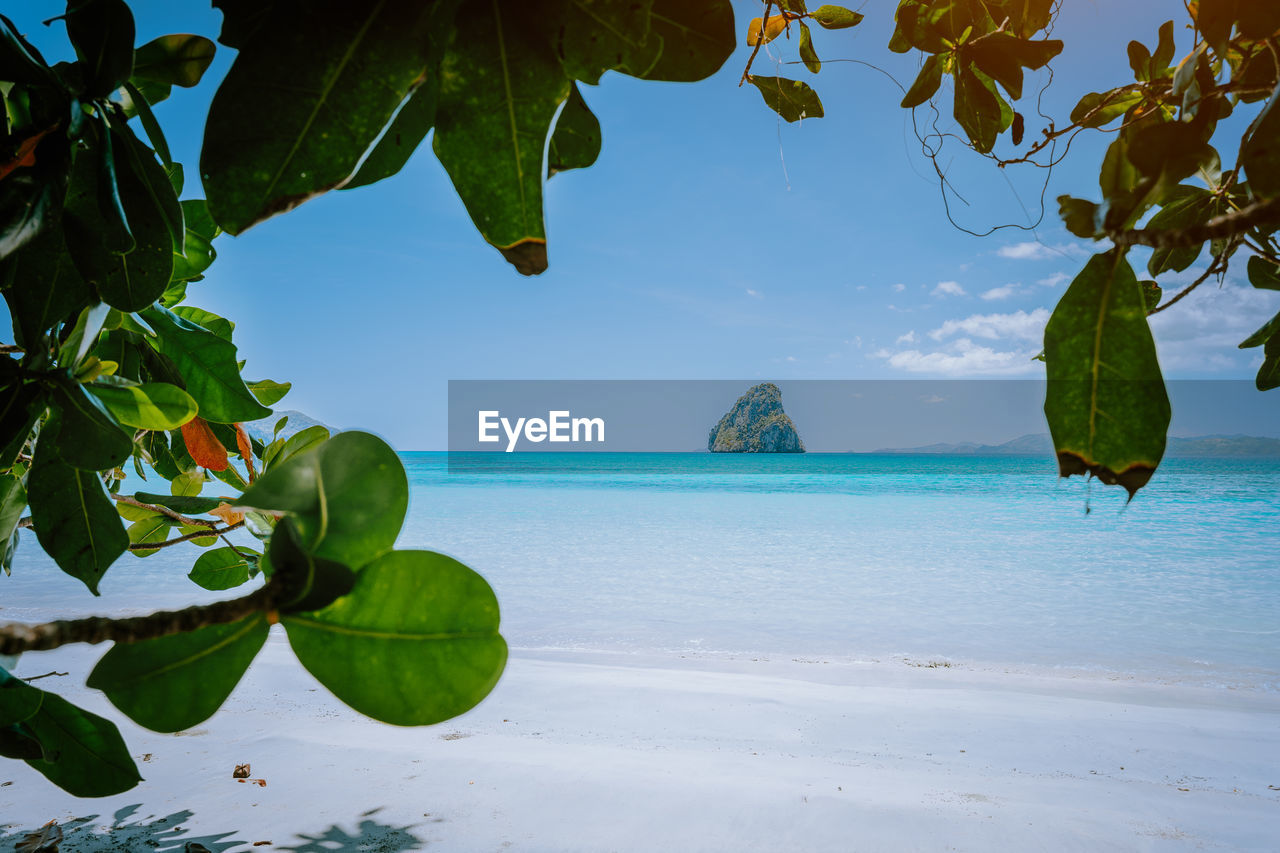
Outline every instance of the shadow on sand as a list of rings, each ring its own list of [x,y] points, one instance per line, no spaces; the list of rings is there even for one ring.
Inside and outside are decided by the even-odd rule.
[[[362,814],[353,833],[335,824],[318,834],[291,833],[288,838],[236,838],[237,832],[225,832],[208,835],[194,835],[183,826],[195,813],[185,809],[162,817],[153,815],[139,816],[141,804],[117,809],[109,824],[96,814],[76,818],[61,824],[63,840],[59,847],[60,853],[133,853],[137,851],[154,851],[158,853],[186,853],[190,844],[197,850],[206,849],[212,853],[234,853],[265,848],[252,846],[256,841],[272,841],[269,849],[289,853],[401,853],[426,849],[425,842],[411,832],[411,826],[395,827],[373,819],[380,808]],[[0,828],[0,851],[12,850],[28,833],[39,829],[39,825],[25,826],[4,823]]]

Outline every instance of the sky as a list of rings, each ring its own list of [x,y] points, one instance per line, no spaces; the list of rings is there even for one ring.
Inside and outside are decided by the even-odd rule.
[[[1061,228],[1054,199],[1064,193],[1098,200],[1097,171],[1109,136],[1084,133],[1050,177],[1040,226],[973,238],[947,222],[932,165],[922,155],[895,79],[909,86],[920,60],[888,52],[894,2],[867,0],[860,27],[815,33],[815,47],[827,63],[816,77],[795,64],[795,41],[778,40],[761,51],[753,72],[804,78],[820,92],[827,116],[788,126],[766,108],[753,86],[737,87],[749,50],[741,45],[717,75],[696,84],[652,83],[609,73],[583,95],[603,125],[604,149],[595,166],[554,176],[545,193],[551,269],[535,279],[519,276],[480,238],[427,142],[399,175],[368,188],[328,194],[233,238],[219,237],[217,262],[204,281],[189,288],[188,302],[231,318],[248,377],[294,382],[283,404],[337,427],[370,429],[404,450],[445,447],[449,379],[710,379],[1037,378],[1043,366],[1034,361],[1048,313],[1093,249]],[[1235,347],[1280,307],[1280,295],[1249,288],[1240,262],[1221,288],[1208,283],[1152,323],[1166,377],[1244,379],[1255,373],[1260,351]],[[1124,0],[1067,0],[1055,34],[1067,43],[1040,108],[1063,124],[1078,96],[1132,81],[1124,46],[1134,37],[1153,47],[1159,22],[1186,19],[1180,3]],[[953,143],[939,159],[964,202],[950,199],[956,221],[974,231],[1038,218],[1043,170],[999,170]],[[199,88],[179,91],[155,109],[176,158],[188,164],[186,198],[199,195],[196,165],[207,104],[235,54],[224,47]],[[169,32],[218,33],[222,16],[203,3],[134,2],[139,43]],[[63,31],[39,22],[62,12],[61,2],[39,0],[12,16],[52,61],[71,56]],[[1046,125],[1030,105],[1046,77],[1032,73],[1024,96],[1028,145]],[[735,2],[740,37],[761,3]],[[1160,280],[1174,290],[1204,269],[1204,258],[1186,272]],[[1189,32],[1178,30],[1178,56],[1191,49]]]

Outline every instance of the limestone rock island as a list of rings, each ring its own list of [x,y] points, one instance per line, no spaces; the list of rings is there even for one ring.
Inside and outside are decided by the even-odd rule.
[[[790,417],[783,411],[780,388],[772,383],[762,383],[751,387],[709,433],[708,448],[711,452],[748,453],[804,453],[805,448]]]

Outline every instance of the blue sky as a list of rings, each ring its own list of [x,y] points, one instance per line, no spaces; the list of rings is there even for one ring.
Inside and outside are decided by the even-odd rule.
[[[828,62],[816,79],[796,65],[782,66],[780,74],[810,79],[824,100],[827,118],[782,125],[752,87],[736,88],[748,51],[741,46],[719,74],[698,84],[647,83],[610,73],[583,94],[602,122],[605,148],[593,168],[557,175],[546,189],[551,270],[536,279],[522,278],[479,237],[427,144],[398,176],[369,188],[333,193],[217,244],[219,259],[206,280],[189,289],[189,301],[237,321],[235,337],[251,377],[293,381],[295,390],[283,403],[336,426],[371,428],[404,450],[444,447],[448,379],[581,378],[705,379],[1038,377],[1039,338],[1049,311],[1091,250],[1060,228],[1053,199],[1062,192],[1096,199],[1098,163],[1109,137],[1083,134],[1049,181],[1044,222],[1035,232],[1008,229],[979,240],[951,227],[944,215],[931,165],[921,155],[896,85],[862,64]],[[1280,307],[1280,295],[1249,289],[1241,265],[1222,288],[1205,285],[1154,323],[1164,371],[1171,377],[1251,377],[1258,351],[1238,352],[1234,346]],[[1177,2],[1070,1],[1055,33],[1067,43],[1042,108],[1063,123],[1078,95],[1131,81],[1124,47],[1131,37],[1153,45],[1160,21],[1186,18]],[[970,206],[952,203],[958,220],[976,230],[1037,215],[1041,171],[1000,171],[953,144],[941,160]],[[877,64],[908,86],[918,61],[886,50],[895,2],[869,0],[861,27],[815,34],[823,59],[854,58]],[[156,108],[176,158],[188,164],[188,198],[199,193],[194,185],[203,115],[233,52],[223,49],[204,83]],[[136,2],[140,42],[167,32],[217,33],[222,16],[202,3]],[[38,24],[63,10],[53,1],[30,4],[14,18],[52,60],[69,56],[61,29]],[[760,53],[755,72],[795,58],[794,41],[779,40]],[[740,33],[761,3],[736,3]],[[1191,279],[1202,264],[1160,282],[1168,289]],[[1044,123],[1028,114],[1027,139],[1035,139]],[[1189,34],[1179,30],[1178,56],[1190,49]],[[1030,75],[1028,93],[1043,81]]]

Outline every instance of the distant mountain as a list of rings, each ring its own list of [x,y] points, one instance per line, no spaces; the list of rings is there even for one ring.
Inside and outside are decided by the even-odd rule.
[[[762,383],[754,386],[738,399],[732,409],[710,430],[707,447],[712,452],[747,453],[804,453],[805,448],[790,417],[784,411],[779,387],[772,383]]]
[[[1280,457],[1280,439],[1239,435],[1211,435],[1194,437],[1170,437],[1165,454],[1170,457]],[[909,448],[886,448],[873,451],[879,454],[925,454],[993,456],[1053,456],[1054,448],[1048,433],[1026,435],[998,445],[987,445],[970,442],[958,443],[939,443]]]
[[[287,416],[288,420],[280,435],[287,438],[307,428],[314,426],[323,426],[332,433],[338,431],[312,418],[304,413],[294,410],[284,410],[262,419],[244,423],[243,426],[250,436],[264,443],[269,443],[273,438],[274,426],[282,418]]]

